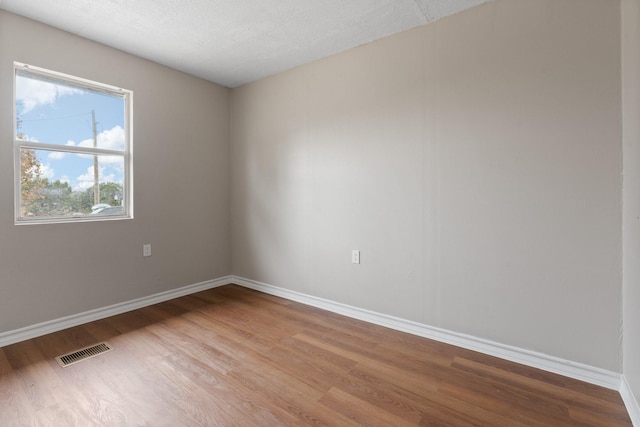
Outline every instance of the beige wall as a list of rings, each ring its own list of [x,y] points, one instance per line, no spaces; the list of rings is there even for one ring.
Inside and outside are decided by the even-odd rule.
[[[228,274],[230,268],[229,201],[229,90],[0,10],[0,141],[0,232],[0,333],[9,330],[216,278]],[[13,207],[12,96],[12,67],[15,60],[134,90],[134,142],[135,220],[92,223],[25,226],[14,226]],[[152,258],[142,258],[142,243],[152,243]]]
[[[623,287],[624,315],[623,330],[623,359],[624,363],[623,372],[636,396],[640,396],[640,0],[622,0],[622,38],[623,112],[624,174],[623,194],[624,204],[623,237],[624,235],[623,272],[624,276]]]
[[[598,0],[504,0],[490,3],[449,18],[235,89],[232,93],[232,270],[234,274],[328,299],[620,372],[622,181],[620,31],[620,3]],[[362,265],[350,264],[350,249],[361,249]]]
[[[620,12],[618,2],[595,0],[499,0],[466,12],[231,91],[231,116],[228,90],[0,10],[0,94],[11,94],[11,62],[17,60],[134,90],[135,219],[130,221],[14,227],[13,222],[12,145],[0,144],[0,225],[0,333],[41,322],[233,273],[305,293],[620,372],[622,353],[619,342],[622,298],[621,105],[624,100],[625,199],[624,222],[624,372],[636,392],[640,390],[639,333],[640,271],[637,267],[640,200],[639,127],[640,100],[638,28],[639,0],[623,0],[624,31],[624,99],[621,99]],[[12,139],[12,115],[1,114],[0,138]],[[350,249],[362,250],[362,265],[350,264]],[[153,243],[153,257],[141,257],[142,243]],[[11,96],[1,96],[0,111],[12,110]]]

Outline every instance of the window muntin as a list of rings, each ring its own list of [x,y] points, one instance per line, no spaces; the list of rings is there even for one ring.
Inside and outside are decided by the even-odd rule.
[[[16,223],[83,221],[132,217],[132,204],[130,119],[132,93],[126,90],[23,64],[15,63],[15,143]]]

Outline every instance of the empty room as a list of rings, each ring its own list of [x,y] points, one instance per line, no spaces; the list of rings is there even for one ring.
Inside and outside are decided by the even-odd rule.
[[[85,1],[0,0],[0,426],[419,426],[640,426],[640,0],[197,0]]]

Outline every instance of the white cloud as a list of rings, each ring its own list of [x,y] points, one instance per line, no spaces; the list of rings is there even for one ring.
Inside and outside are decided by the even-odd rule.
[[[78,184],[76,189],[80,189],[85,190],[94,186],[94,169],[92,165],[87,168],[87,173],[82,175],[78,176],[77,180]],[[108,182],[115,182],[115,176],[113,173],[105,174],[106,167],[100,166],[98,167],[99,173],[99,182],[103,183]]]
[[[118,125],[110,129],[102,131],[97,136],[97,146],[104,149],[119,150],[123,151],[125,147],[125,133],[123,128]],[[100,156],[100,163],[122,163],[122,158],[118,156]],[[89,147],[93,147],[93,139],[86,139],[77,144],[73,141],[69,140],[66,145],[72,146]],[[80,157],[89,158],[94,157],[91,155],[79,155]]]
[[[124,129],[118,125],[111,129],[100,132],[97,136],[97,145],[99,148],[116,150],[124,150],[125,144],[125,136]],[[76,145],[83,147],[93,147],[93,139],[85,139]]]
[[[17,101],[21,101],[23,106],[22,113],[25,114],[40,106],[52,104],[61,96],[84,93],[82,90],[45,81],[19,76],[16,80],[16,95]]]
[[[41,176],[42,178],[46,178],[50,180],[55,176],[55,170],[48,165],[41,165],[40,168]]]
[[[94,183],[94,170],[93,166],[91,166],[87,168],[87,173],[82,175],[78,176],[77,180],[78,182],[78,187],[81,189],[85,189],[93,187]],[[99,168],[99,170],[104,168]]]
[[[25,134],[19,134],[17,137],[17,139],[24,141],[36,142],[40,142],[37,138],[31,137]]]
[[[62,152],[51,152],[48,156],[49,159],[58,160],[65,158],[68,153]],[[65,145],[68,146],[75,146],[75,145],[74,141],[70,140],[69,139]]]
[[[48,156],[49,159],[58,160],[63,159],[66,155],[66,153],[62,152],[51,152]]]

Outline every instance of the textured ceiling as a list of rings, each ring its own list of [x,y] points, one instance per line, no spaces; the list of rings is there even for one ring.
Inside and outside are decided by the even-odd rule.
[[[447,16],[491,0],[54,0],[0,0],[0,8],[47,24],[228,87],[235,87],[372,41]]]

